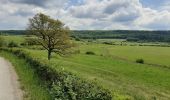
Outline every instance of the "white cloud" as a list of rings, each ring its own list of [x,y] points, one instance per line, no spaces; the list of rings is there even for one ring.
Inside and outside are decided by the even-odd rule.
[[[25,29],[28,22],[28,18],[33,17],[33,15],[39,12],[42,12],[51,16],[51,17],[61,19],[67,25],[73,29],[136,29],[134,30],[141,29],[170,29],[170,9],[169,5],[170,3],[168,3],[163,6],[158,10],[144,7],[139,1],[140,0],[83,0],[76,1],[80,4],[76,5],[77,4],[71,4],[71,1],[67,0],[45,0],[44,2],[40,1],[26,0],[1,0],[0,3],[4,5],[0,5],[0,29]]]

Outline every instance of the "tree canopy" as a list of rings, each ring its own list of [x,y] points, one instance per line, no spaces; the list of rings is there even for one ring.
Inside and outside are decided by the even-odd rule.
[[[61,21],[57,19],[58,20],[53,19],[50,17],[44,14],[40,13],[37,13],[33,18],[29,19],[28,29],[27,29],[29,32],[37,37],[37,41],[48,51],[48,58],[50,61],[51,55],[51,53],[54,52],[61,54],[63,54],[67,49],[71,47],[69,34],[70,32],[69,28],[64,25]]]

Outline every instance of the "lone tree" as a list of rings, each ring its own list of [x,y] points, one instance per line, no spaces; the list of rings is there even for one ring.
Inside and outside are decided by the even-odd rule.
[[[60,20],[56,20],[51,18],[48,16],[41,13],[37,13],[33,18],[29,19],[28,29],[26,30],[30,31],[28,32],[36,36],[39,43],[41,45],[48,51],[48,60],[50,60],[52,51],[53,52],[55,52],[59,54],[63,54],[66,50],[66,49],[71,47],[69,33],[70,32],[68,27],[65,26]]]

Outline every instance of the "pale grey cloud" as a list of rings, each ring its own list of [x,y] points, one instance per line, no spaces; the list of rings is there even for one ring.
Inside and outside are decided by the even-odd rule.
[[[26,4],[40,6],[45,6],[45,5],[47,1],[48,0],[11,0],[11,2],[17,3],[21,3]]]
[[[169,6],[170,2],[164,3],[164,5],[159,7],[159,10],[143,6],[141,2],[138,0],[77,0],[79,1],[71,0],[0,0],[0,4],[2,4],[0,7],[0,29],[25,29],[27,25],[28,21],[28,18],[32,17],[37,13],[41,12],[49,15],[53,18],[57,18],[61,20],[72,29],[126,29],[159,29],[163,30],[164,29],[170,29],[170,11]],[[76,3],[78,4],[73,4]]]
[[[58,7],[62,7],[67,4],[67,2],[70,0],[56,0],[58,1],[54,0],[9,0],[10,2],[24,4],[32,5],[42,7],[46,7],[48,10],[48,7],[55,7],[53,8]]]

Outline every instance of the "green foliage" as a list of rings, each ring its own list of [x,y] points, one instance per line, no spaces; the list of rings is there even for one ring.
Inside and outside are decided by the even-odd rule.
[[[127,41],[134,42],[136,42],[140,40],[137,38],[127,38]]]
[[[39,62],[37,59],[33,59],[30,55],[21,50],[3,49],[10,52],[11,52],[21,58],[24,58],[32,67],[38,75],[41,80],[46,84],[50,93],[54,99],[65,100],[103,100],[111,100],[112,98],[110,91],[99,86],[92,82],[84,81],[84,80],[69,72],[62,70],[53,69],[51,66],[50,68],[48,64],[43,62]]]
[[[112,42],[103,42],[103,44],[112,45],[116,45]]]
[[[58,20],[53,19],[46,15],[41,13],[37,13],[33,18],[29,19],[29,22],[28,29],[27,29],[31,34],[36,36],[39,43],[39,44],[43,46],[43,48],[47,50],[48,52],[48,59],[49,61],[51,57],[51,53],[54,52],[61,54],[63,54],[67,49],[71,47],[70,39],[69,34],[70,33],[69,28],[64,25],[61,21],[57,19]]]
[[[18,47],[18,44],[16,42],[12,41],[10,43],[9,41],[8,47],[10,48],[14,47]]]
[[[5,42],[2,36],[0,36],[0,47],[3,47],[5,43]]]
[[[26,34],[26,31],[24,30],[0,30],[0,33],[4,35],[9,35],[7,34],[12,35],[22,35]]]
[[[95,85],[95,83],[88,83],[85,81],[80,79],[75,76],[71,75],[67,75],[66,73],[60,78],[61,80],[57,82],[55,83],[57,84],[53,84],[52,92],[54,96],[54,98],[62,99],[67,100],[90,100],[88,99],[97,100],[111,100],[111,94],[109,97],[108,93],[109,94],[111,93],[107,92],[107,90],[102,88]]]
[[[81,41],[81,39],[79,37],[75,36],[70,36],[77,41]]]
[[[142,59],[138,59],[137,58],[136,63],[139,63],[144,64],[144,60]]]
[[[162,42],[170,42],[170,31],[135,31],[131,30],[133,31],[127,30],[105,30],[107,31],[103,30],[84,30],[80,31],[74,31],[72,32],[72,36],[78,37],[82,39],[90,39],[94,38],[99,39],[126,39],[130,41],[146,41],[153,42],[157,41]]]
[[[86,54],[89,55],[95,55],[95,53],[91,51],[87,51]]]
[[[40,43],[39,44],[36,38],[28,37],[30,38],[25,38],[25,40],[23,44],[24,45],[32,46],[33,45],[39,45]]]
[[[79,38],[75,38],[76,41],[81,41],[81,39]]]

